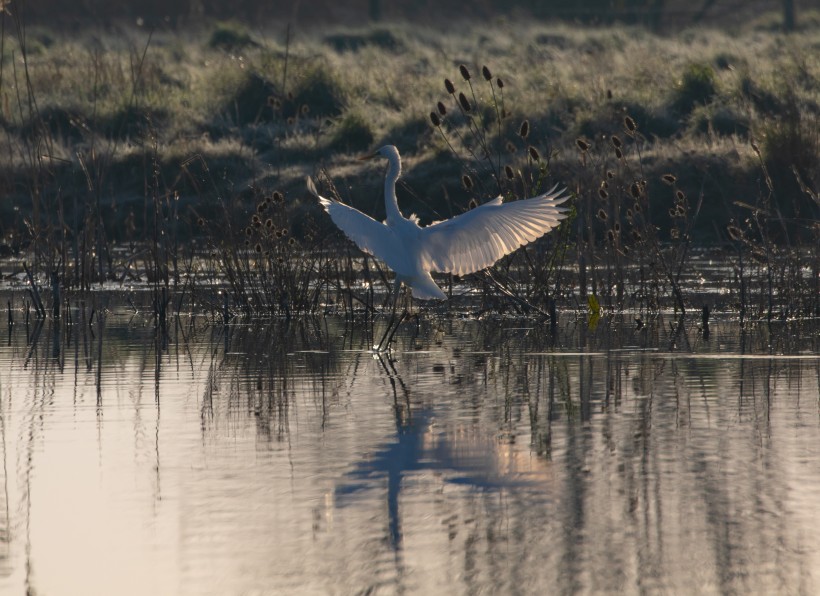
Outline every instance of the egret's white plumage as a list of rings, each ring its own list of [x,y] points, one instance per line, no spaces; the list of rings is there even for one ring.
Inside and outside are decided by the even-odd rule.
[[[456,217],[421,227],[416,217],[405,218],[400,212],[395,191],[395,185],[401,173],[400,154],[395,146],[387,145],[363,159],[380,156],[387,158],[389,164],[384,185],[386,220],[381,223],[352,207],[320,196],[311,179],[307,179],[308,188],[318,199],[333,221],[361,250],[384,261],[397,275],[397,281],[410,287],[415,299],[442,299],[447,297],[432,279],[431,271],[465,275],[488,267],[503,257],[550,231],[564,218],[566,209],[560,206],[568,197],[555,187],[538,197],[505,203],[500,196]]]

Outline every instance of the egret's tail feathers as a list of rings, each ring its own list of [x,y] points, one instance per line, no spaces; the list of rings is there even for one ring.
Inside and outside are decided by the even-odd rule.
[[[414,298],[421,300],[446,299],[446,295],[438,286],[432,278],[429,272],[425,274],[419,275],[403,281],[410,286]]]

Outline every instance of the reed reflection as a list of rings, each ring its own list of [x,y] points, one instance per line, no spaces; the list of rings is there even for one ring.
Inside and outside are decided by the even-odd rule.
[[[223,321],[200,315],[169,317],[164,326],[148,313],[108,310],[90,296],[87,303],[76,302],[59,323],[15,325],[0,353],[0,404],[3,462],[0,513],[0,586],[48,592],[61,581],[84,587],[119,587],[132,570],[158,569],[161,585],[203,592],[295,588],[294,577],[318,590],[387,586],[393,590],[512,591],[537,584],[561,591],[690,591],[756,592],[820,586],[815,563],[820,557],[820,525],[813,505],[820,496],[820,474],[812,464],[820,455],[820,363],[816,331],[787,325],[744,328],[712,318],[708,340],[694,321],[644,316],[639,326],[632,317],[590,325],[586,319],[564,316],[558,328],[509,320],[460,321],[430,316],[406,324],[396,335],[397,350],[390,359],[370,354],[374,327],[339,318]],[[114,543],[125,555],[111,560],[110,573],[95,571],[75,545],[80,527],[84,552],[110,557]],[[134,588],[154,589],[134,578]],[[72,564],[60,564],[58,549]]]

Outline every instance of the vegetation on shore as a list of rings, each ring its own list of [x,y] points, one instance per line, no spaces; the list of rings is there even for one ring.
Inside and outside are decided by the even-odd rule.
[[[256,29],[230,22],[186,33],[126,28],[68,36],[7,18],[2,42],[2,145],[0,231],[5,252],[27,256],[36,273],[59,271],[64,284],[85,287],[93,281],[144,277],[169,283],[192,272],[193,254],[211,255],[213,271],[231,282],[236,299],[255,309],[295,308],[309,312],[321,302],[314,278],[328,279],[335,261],[319,256],[333,227],[303,189],[306,174],[318,175],[340,198],[378,217],[382,214],[381,169],[352,159],[358,153],[388,143],[397,145],[405,158],[404,186],[399,190],[402,208],[427,222],[457,213],[500,192],[516,198],[557,182],[575,192],[576,217],[543,243],[502,266],[512,287],[533,305],[561,292],[560,266],[578,265],[570,290],[583,296],[604,294],[622,306],[631,288],[659,282],[682,309],[686,303],[677,286],[693,245],[718,245],[732,255],[748,253],[765,272],[770,292],[777,283],[817,284],[817,272],[785,266],[795,254],[816,268],[820,238],[820,65],[817,61],[819,15],[802,14],[803,30],[787,35],[753,27],[732,32],[693,29],[668,38],[628,27],[589,29],[501,21],[440,30],[397,25],[315,32]],[[517,286],[513,271],[521,268],[542,287]],[[741,265],[735,279],[741,288],[750,272]]]

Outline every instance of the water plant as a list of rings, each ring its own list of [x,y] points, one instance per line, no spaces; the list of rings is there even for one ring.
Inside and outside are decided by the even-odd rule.
[[[704,299],[691,283],[698,275],[700,246],[712,246],[736,263],[727,308],[765,319],[816,312],[818,189],[815,64],[806,54],[809,32],[799,32],[787,51],[774,35],[755,33],[760,52],[750,52],[716,31],[658,38],[639,30],[612,28],[586,31],[521,24],[512,29],[502,26],[478,48],[471,33],[444,36],[396,25],[312,35],[276,30],[269,35],[245,28],[252,40],[212,47],[207,38],[137,28],[90,40],[28,29],[15,15],[7,16],[0,86],[10,99],[3,111],[0,225],[0,249],[8,256],[7,277],[23,273],[23,260],[40,292],[42,311],[50,313],[52,287],[62,290],[60,302],[101,283],[154,284],[161,305],[177,290],[221,313],[225,303],[211,294],[214,284],[230,279],[230,309],[283,311],[283,287],[291,313],[334,307],[371,313],[390,281],[382,268],[329,237],[316,205],[303,194],[303,175],[313,169],[331,171],[341,200],[354,195],[378,205],[379,171],[363,169],[349,155],[380,144],[396,143],[411,164],[400,198],[426,222],[450,217],[495,196],[524,197],[558,181],[576,193],[573,220],[555,235],[502,262],[488,275],[443,280],[456,296],[480,297],[476,312],[549,312],[552,305],[584,311],[590,294],[607,310],[699,310]],[[281,247],[252,225],[255,208],[277,188],[286,198],[276,229],[287,229],[295,244]],[[285,268],[265,262],[266,253],[289,259]],[[310,256],[333,248],[342,259]],[[487,64],[469,62],[465,56],[486,56]],[[587,58],[567,68],[580,51]],[[531,57],[542,66],[524,69]]]

